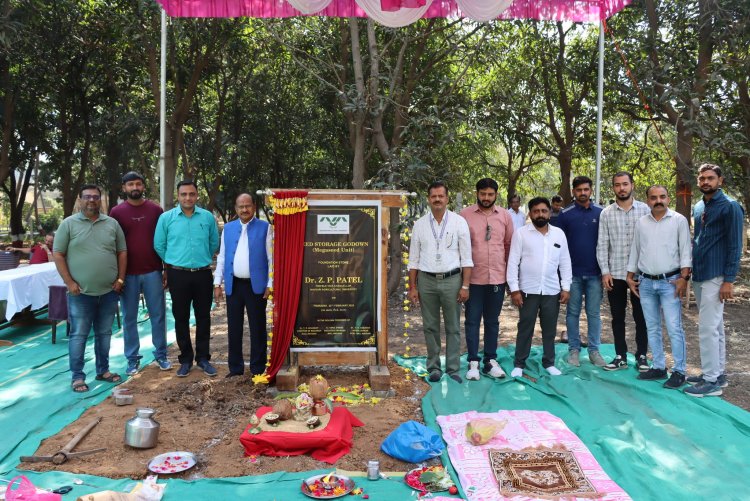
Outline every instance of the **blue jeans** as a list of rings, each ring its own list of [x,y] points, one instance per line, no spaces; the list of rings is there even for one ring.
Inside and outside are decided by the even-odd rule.
[[[505,294],[505,284],[493,285],[477,285],[471,284],[469,298],[465,305],[465,333],[468,356],[468,361],[479,361],[479,335],[480,321],[484,321],[484,356],[483,360],[485,365],[497,357],[497,348],[499,332],[499,318]]]
[[[601,320],[600,313],[603,291],[601,276],[593,276],[573,277],[570,289],[570,296],[566,311],[566,326],[570,351],[580,351],[581,346],[579,324],[582,305],[585,297],[585,307],[587,322],[588,349],[589,353],[598,352],[601,338]]]
[[[639,288],[642,309],[647,327],[648,341],[653,357],[653,367],[657,369],[666,369],[666,362],[663,345],[661,316],[663,311],[664,320],[670,340],[674,362],[673,370],[685,374],[686,366],[686,354],[685,337],[682,323],[681,310],[682,306],[680,298],[675,295],[675,286],[673,282],[666,280],[653,280],[641,276]]]
[[[167,353],[165,307],[165,295],[162,283],[162,271],[154,271],[149,273],[138,275],[126,275],[123,289],[120,296],[123,320],[124,354],[129,361],[136,361],[143,357],[139,354],[140,342],[138,328],[139,301],[141,292],[143,294],[150,319],[154,359],[166,359]]]
[[[69,361],[73,381],[85,380],[84,365],[84,357],[87,339],[93,327],[94,333],[94,348],[96,375],[103,375],[109,370],[109,353],[112,328],[117,308],[118,294],[112,291],[101,296],[75,295],[68,294],[68,310],[71,327],[69,338]]]

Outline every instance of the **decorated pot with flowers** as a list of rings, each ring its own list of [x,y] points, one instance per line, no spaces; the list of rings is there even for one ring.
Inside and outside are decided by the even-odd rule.
[[[307,393],[302,393],[296,397],[294,404],[293,416],[296,421],[307,421],[311,416],[314,402],[311,396]]]

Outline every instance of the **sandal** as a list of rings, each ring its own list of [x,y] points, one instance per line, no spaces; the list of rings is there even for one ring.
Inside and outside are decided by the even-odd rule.
[[[101,381],[105,381],[111,383],[117,383],[122,381],[122,379],[120,375],[113,373],[112,373],[108,371],[108,372],[96,376],[95,379]]]
[[[89,388],[85,381],[81,380],[77,380],[72,383],[72,390],[77,393],[81,393],[88,392]]]

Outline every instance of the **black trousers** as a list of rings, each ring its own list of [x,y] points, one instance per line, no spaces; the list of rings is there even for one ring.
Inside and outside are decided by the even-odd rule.
[[[629,295],[632,309],[632,315],[635,322],[636,331],[635,333],[636,347],[635,356],[646,355],[648,348],[648,340],[647,329],[639,298],[633,294],[629,292],[629,288],[625,280],[613,279],[613,289],[607,292],[610,305],[612,321],[612,328],[616,354],[627,360],[627,355],[628,351],[626,339],[625,326],[625,321],[628,298]]]
[[[249,279],[241,279],[233,277],[232,294],[226,297],[228,329],[228,364],[230,373],[244,374],[243,344],[244,332],[244,318],[247,313],[250,335],[250,370],[253,375],[261,374],[265,371],[267,358],[267,334],[265,317],[267,300],[263,298],[263,294],[254,293]]]
[[[210,269],[195,271],[178,270],[171,268],[167,268],[167,276],[172,302],[172,310],[175,323],[176,338],[180,351],[178,359],[180,363],[188,363],[206,361],[210,361],[210,312],[213,299],[213,277]],[[190,335],[190,315],[191,305],[193,309],[196,322],[195,337],[195,351],[193,351]]]
[[[520,309],[514,363],[514,367],[525,368],[527,359],[530,353],[537,315],[539,317],[542,334],[543,353],[542,366],[546,368],[554,365],[555,359],[555,341],[558,315],[560,307],[559,294],[553,295],[527,294],[523,293],[523,304]]]

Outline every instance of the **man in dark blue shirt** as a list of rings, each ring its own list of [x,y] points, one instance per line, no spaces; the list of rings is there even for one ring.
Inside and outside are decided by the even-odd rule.
[[[697,184],[704,197],[694,208],[693,283],[699,310],[699,340],[702,374],[687,378],[687,382],[692,385],[684,390],[686,394],[697,397],[722,395],[722,387],[728,386],[725,371],[726,358],[723,319],[724,300],[733,299],[733,285],[737,276],[742,249],[743,215],[739,204],[726,196],[721,189],[724,180],[720,167],[712,164],[704,164],[699,167]]]
[[[570,290],[570,298],[567,306],[566,323],[569,347],[568,361],[571,365],[580,366],[579,355],[581,344],[579,328],[580,316],[584,298],[587,318],[588,351],[590,363],[603,368],[606,363],[599,352],[601,333],[601,323],[600,310],[603,292],[601,280],[601,274],[596,255],[598,236],[599,216],[603,209],[599,206],[591,202],[592,180],[585,176],[577,176],[572,180],[574,203],[562,210],[559,216],[550,222],[563,230],[567,238],[572,264],[573,279]]]

